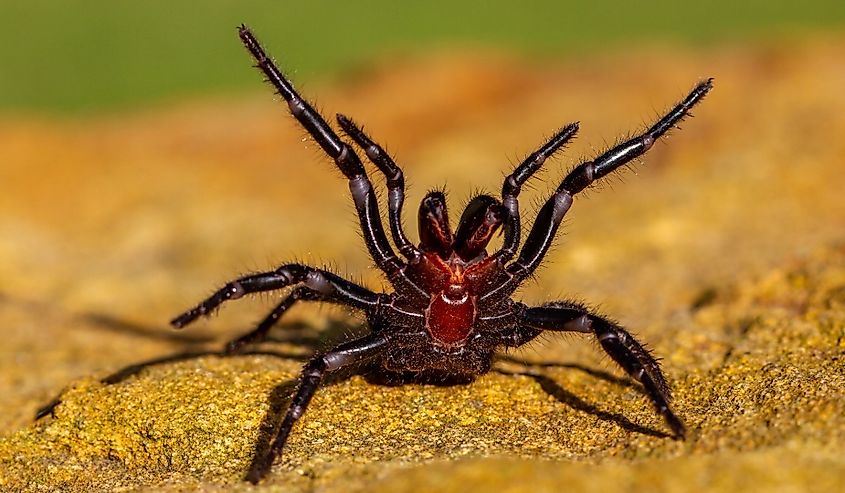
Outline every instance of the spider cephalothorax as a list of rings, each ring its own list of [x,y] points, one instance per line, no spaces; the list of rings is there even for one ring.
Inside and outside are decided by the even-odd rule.
[[[404,233],[401,218],[404,196],[404,174],[387,153],[347,117],[337,114],[337,122],[348,137],[386,177],[389,226],[393,242],[403,258],[397,256],[383,227],[374,190],[359,156],[348,142],[340,138],[318,112],[298,94],[245,26],[239,27],[240,38],[270,82],[287,103],[289,110],[335,163],[347,179],[369,253],[395,290],[391,293],[375,293],[330,272],[300,264],[286,264],[270,272],[249,275],[230,282],[199,305],[175,318],[171,324],[181,328],[227,301],[250,293],[292,287],[291,291],[254,330],[226,345],[229,353],[237,352],[247,344],[261,341],[286,310],[299,300],[332,302],[358,309],[366,315],[370,333],[314,357],[304,366],[297,389],[268,453],[258,459],[246,478],[254,483],[264,476],[283,447],[294,424],[304,412],[325,374],[351,364],[368,363],[387,372],[449,375],[465,381],[488,371],[496,349],[521,346],[545,331],[565,331],[592,334],[614,361],[642,385],[650,399],[678,438],[684,437],[684,425],[669,407],[670,392],[656,359],[622,327],[573,301],[559,301],[532,308],[510,298],[513,293],[540,265],[574,196],[592,184],[648,150],[658,138],[676,125],[713,87],[710,78],[698,84],[691,93],[643,133],[572,169],[540,210],[520,250],[519,192],[524,183],[579,130],[577,124],[566,125],[520,164],[504,181],[500,199],[483,194],[472,199],[462,214],[455,233],[450,226],[444,193],[436,191],[427,194],[420,204],[418,219],[420,243],[415,246]],[[504,236],[502,247],[489,255],[485,247],[500,228]]]

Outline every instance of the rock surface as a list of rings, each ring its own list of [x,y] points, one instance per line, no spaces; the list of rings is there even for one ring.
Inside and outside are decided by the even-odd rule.
[[[673,441],[643,395],[592,342],[576,337],[553,337],[500,358],[494,372],[469,385],[381,387],[357,375],[341,378],[318,393],[269,478],[255,489],[239,481],[285,402],[302,359],[361,328],[354,316],[342,310],[298,307],[269,343],[250,354],[225,359],[214,352],[269,309],[271,301],[230,303],[213,320],[176,332],[165,321],[230,277],[292,259],[328,265],[375,288],[381,286],[356,233],[344,182],[267,93],[247,101],[221,101],[83,121],[0,121],[0,319],[4,341],[0,361],[0,488],[15,491],[492,491],[668,491],[835,491],[845,483],[845,204],[845,63],[841,38],[774,46],[689,52],[645,51],[537,66],[505,59],[437,57],[378,68],[352,82],[304,89],[328,115],[340,110],[355,117],[398,158],[411,185],[406,215],[408,227],[425,189],[448,183],[453,215],[474,189],[497,190],[505,171],[565,121],[581,120],[580,138],[525,192],[523,215],[529,225],[533,207],[578,159],[595,153],[675,101],[696,79],[714,75],[717,87],[695,115],[638,165],[577,200],[546,266],[519,295],[530,304],[572,295],[587,300],[628,327],[660,356],[675,393],[674,405],[691,430],[686,442]],[[31,422],[35,411],[60,393],[53,415]]]

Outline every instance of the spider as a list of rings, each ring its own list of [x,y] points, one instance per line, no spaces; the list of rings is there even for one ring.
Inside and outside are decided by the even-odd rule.
[[[688,95],[645,132],[572,169],[541,208],[521,248],[518,197],[523,185],[550,157],[576,135],[578,123],[567,124],[514,169],[504,180],[500,199],[482,194],[470,199],[454,231],[450,226],[445,195],[438,190],[427,193],[418,210],[419,245],[412,244],[403,229],[404,176],[393,159],[349,118],[338,113],[337,122],[351,143],[340,137],[306,99],[301,97],[245,25],[239,26],[239,38],[292,113],[346,177],[369,254],[395,290],[391,293],[377,293],[330,272],[298,263],[285,264],[272,271],[248,275],[229,282],[204,301],[170,321],[177,328],[182,328],[226,302],[252,293],[292,287],[292,291],[252,331],[227,344],[226,353],[238,353],[245,345],[264,341],[270,328],[298,301],[328,302],[347,306],[365,313],[370,333],[313,356],[303,367],[296,390],[267,452],[256,459],[246,479],[254,484],[266,475],[326,375],[349,365],[369,364],[396,375],[446,375],[468,381],[489,371],[496,349],[521,347],[545,331],[590,333],[610,357],[640,384],[677,439],[685,437],[685,426],[670,407],[670,391],[659,364],[649,351],[621,326],[573,301],[556,301],[532,308],[510,298],[513,293],[540,266],[575,195],[651,148],[655,141],[681,121],[712,87],[712,78],[700,82]],[[389,228],[394,245],[403,258],[398,257],[383,227],[376,195],[353,142],[386,177]],[[490,255],[485,247],[500,227],[504,238],[501,248]]]

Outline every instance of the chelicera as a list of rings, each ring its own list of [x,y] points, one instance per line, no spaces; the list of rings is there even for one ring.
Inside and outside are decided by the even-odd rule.
[[[511,298],[513,292],[540,266],[575,195],[643,153],[687,115],[712,87],[712,78],[701,82],[680,102],[643,133],[570,170],[540,210],[520,250],[521,231],[518,198],[522,187],[550,156],[563,147],[578,131],[578,123],[567,124],[521,163],[504,181],[500,199],[485,194],[474,197],[463,211],[455,231],[450,226],[445,195],[437,190],[425,195],[418,212],[419,245],[413,244],[404,232],[401,218],[404,198],[404,174],[388,154],[345,115],[337,115],[337,123],[349,139],[342,139],[313,107],[301,97],[268,56],[248,28],[240,26],[239,37],[266,77],[286,102],[291,113],[346,176],[368,252],[394,289],[393,293],[377,293],[325,270],[291,262],[269,272],[248,275],[230,282],[200,304],[171,320],[174,327],[184,327],[224,303],[251,293],[289,288],[293,289],[254,330],[226,345],[229,354],[265,339],[270,328],[298,301],[330,302],[361,310],[366,316],[369,333],[313,357],[302,369],[299,383],[267,454],[258,458],[246,479],[255,483],[266,474],[326,374],[352,364],[370,364],[391,375],[445,375],[468,381],[489,371],[495,351],[524,345],[545,331],[585,333],[594,336],[607,354],[644,388],[646,393],[677,438],[684,438],[685,427],[670,407],[670,391],[657,361],[644,346],[618,324],[573,301],[556,301],[532,308]],[[362,151],[386,178],[389,228],[398,256],[383,227],[376,195],[357,151]],[[488,242],[501,229],[504,242],[498,251],[487,253]]]

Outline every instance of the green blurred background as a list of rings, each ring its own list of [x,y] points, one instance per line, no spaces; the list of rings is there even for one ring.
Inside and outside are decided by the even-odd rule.
[[[252,27],[284,66],[300,80],[333,75],[388,54],[393,56],[447,47],[503,49],[534,57],[558,57],[667,41],[699,45],[730,42],[743,38],[794,39],[804,33],[837,30],[845,26],[845,4],[842,0],[782,1],[741,1],[721,0],[705,2],[595,0],[588,2],[534,1],[444,2],[398,2],[387,0],[329,2],[238,0],[173,1],[57,0],[0,1],[0,113],[74,114],[121,110],[211,94],[224,95],[243,90],[262,90],[237,40],[234,27],[243,21]]]

